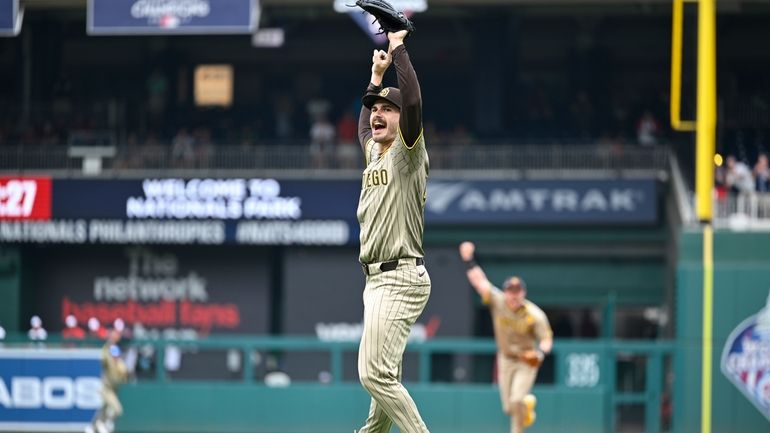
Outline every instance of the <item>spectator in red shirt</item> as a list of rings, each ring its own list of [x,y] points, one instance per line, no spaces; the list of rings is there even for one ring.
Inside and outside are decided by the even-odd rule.
[[[102,327],[100,321],[95,317],[91,317],[88,321],[89,337],[94,338],[101,340],[106,340],[108,335],[108,331],[106,328]]]
[[[85,339],[86,334],[85,330],[78,326],[77,318],[73,315],[68,315],[65,319],[65,323],[66,327],[62,332],[62,339],[81,340]]]

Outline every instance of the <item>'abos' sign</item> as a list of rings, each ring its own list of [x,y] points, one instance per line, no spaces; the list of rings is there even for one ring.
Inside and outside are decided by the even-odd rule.
[[[56,409],[69,409],[73,408],[86,409],[97,409],[100,405],[99,391],[102,383],[96,377],[82,377],[72,378],[64,376],[57,376],[41,378],[37,377],[22,376],[11,378],[8,384],[4,378],[0,378],[0,406],[7,408],[37,409],[41,408]]]
[[[95,412],[101,405],[101,374],[100,351],[95,349],[12,349],[4,348],[0,353],[0,431],[82,431],[91,420]]]

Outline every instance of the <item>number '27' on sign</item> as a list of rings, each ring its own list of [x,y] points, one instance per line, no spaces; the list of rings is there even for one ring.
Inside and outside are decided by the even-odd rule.
[[[52,190],[50,178],[36,177],[26,177],[20,178],[0,177],[0,220],[49,220],[51,216],[51,202]]]

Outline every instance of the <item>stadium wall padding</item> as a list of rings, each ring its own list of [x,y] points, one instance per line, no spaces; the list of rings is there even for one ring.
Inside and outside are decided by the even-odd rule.
[[[119,392],[126,412],[117,425],[117,431],[128,433],[327,433],[349,432],[360,427],[368,412],[369,398],[359,384],[329,385],[295,385],[285,388],[271,388],[259,385],[199,383],[145,384],[126,386]],[[414,384],[407,386],[430,429],[441,433],[500,432],[509,430],[509,419],[501,412],[498,389],[490,385],[442,386],[422,386]],[[572,433],[595,433],[604,431],[605,392],[600,389],[577,390],[560,387],[536,388],[539,413],[543,414],[528,432],[568,431]]]
[[[770,430],[770,422],[725,376],[720,369],[720,363],[725,343],[731,332],[744,320],[757,313],[766,305],[770,290],[770,233],[737,233],[717,231],[714,236],[714,280],[712,400],[712,432],[717,433],[739,432],[746,433],[764,433]],[[678,433],[701,432],[701,375],[702,301],[703,268],[702,263],[702,235],[699,231],[682,233],[677,279],[677,336],[679,351],[676,365],[674,406],[675,420],[674,431]]]

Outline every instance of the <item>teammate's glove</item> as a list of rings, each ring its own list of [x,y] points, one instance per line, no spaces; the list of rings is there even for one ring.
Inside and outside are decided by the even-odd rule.
[[[396,10],[391,4],[384,0],[357,0],[355,4],[363,9],[373,16],[380,25],[380,33],[393,33],[404,30],[408,31],[410,35],[415,29],[413,24],[403,13]]]
[[[531,366],[536,368],[540,366],[543,362],[544,356],[543,352],[536,350],[529,350],[524,352],[520,355],[520,359]]]

